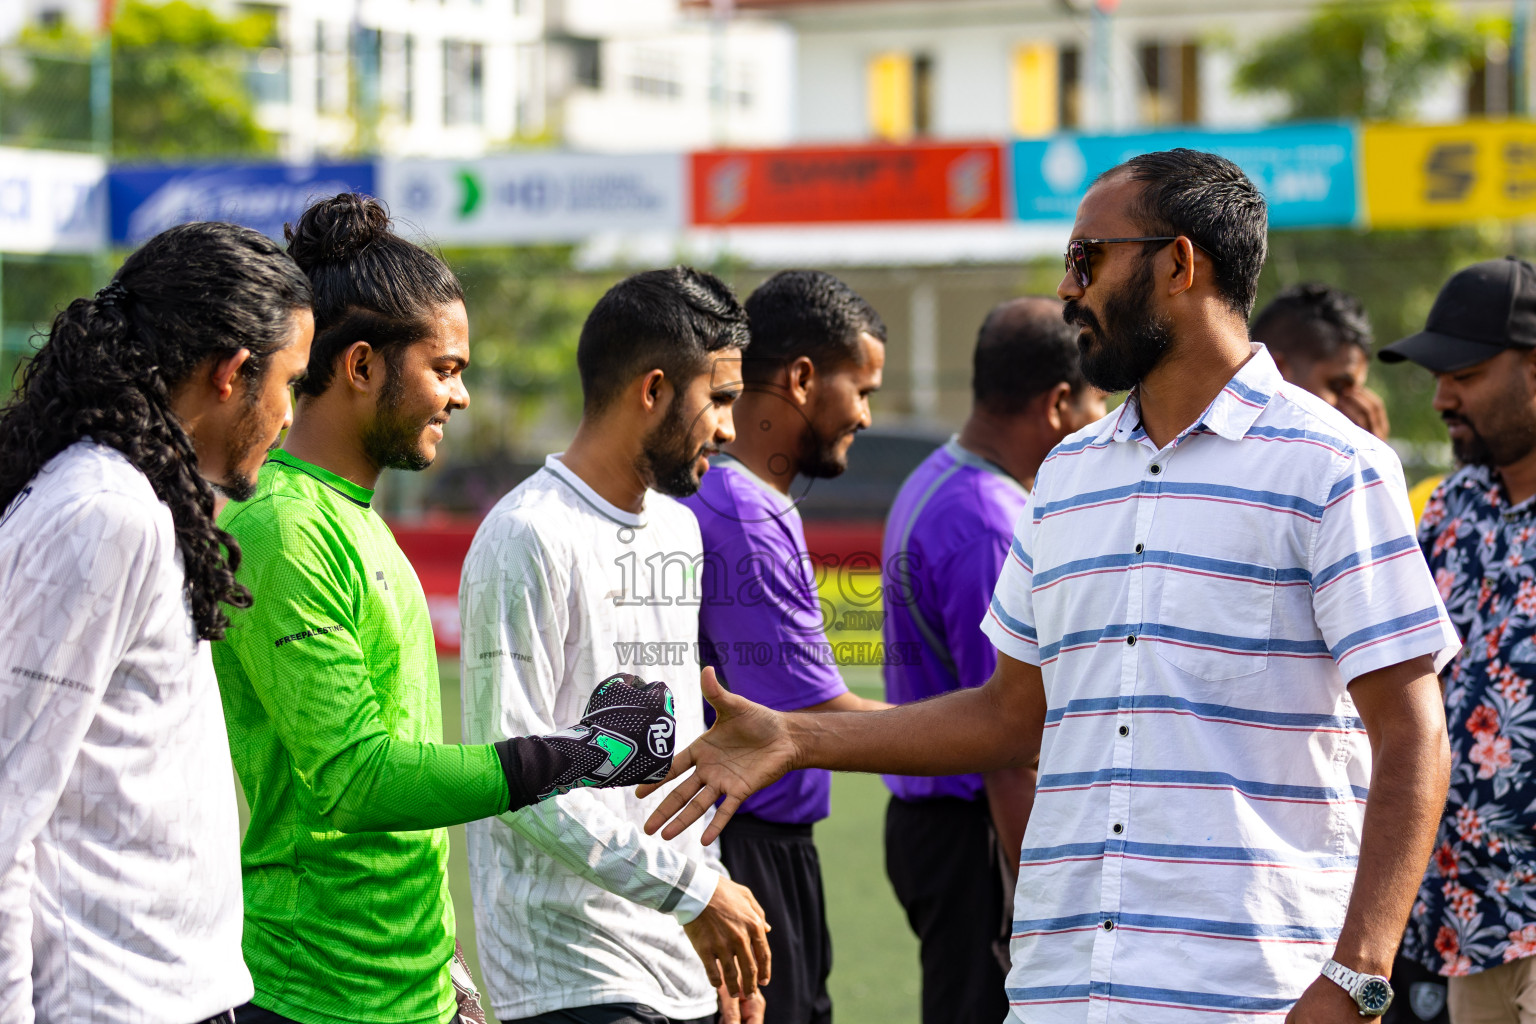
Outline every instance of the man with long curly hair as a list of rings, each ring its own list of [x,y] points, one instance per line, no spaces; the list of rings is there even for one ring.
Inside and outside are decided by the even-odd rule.
[[[310,285],[295,263],[265,236],[230,224],[193,223],[158,234],[128,259],[108,288],[61,311],[0,419],[0,1019],[10,1024],[38,1021],[224,1021],[253,991],[241,952],[242,921],[236,807],[220,704],[208,642],[225,635],[224,605],[248,607],[251,595],[235,581],[240,549],[214,522],[215,488],[237,498],[251,494],[262,458],[290,419],[289,386],[305,373],[313,329]]]

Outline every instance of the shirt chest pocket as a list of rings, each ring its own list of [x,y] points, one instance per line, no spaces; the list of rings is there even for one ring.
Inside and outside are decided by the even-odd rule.
[[[1266,566],[1165,553],[1143,564],[1148,599],[1142,637],[1153,642],[1155,655],[1189,676],[1208,681],[1233,679],[1265,670],[1270,652],[1277,572]]]

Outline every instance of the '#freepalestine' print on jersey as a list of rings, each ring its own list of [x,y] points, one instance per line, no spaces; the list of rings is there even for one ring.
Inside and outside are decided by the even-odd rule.
[[[185,577],[170,510],[158,500],[148,479],[117,451],[82,440],[52,459],[0,517],[0,797],[0,1022],[23,1024],[32,1020],[138,1024],[147,1019],[197,1021],[249,1000],[254,989],[240,950],[242,925],[236,808],[229,752],[208,643],[200,641],[184,592]]]

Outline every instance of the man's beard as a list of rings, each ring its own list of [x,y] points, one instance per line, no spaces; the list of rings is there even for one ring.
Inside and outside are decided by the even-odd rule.
[[[683,420],[682,400],[675,394],[663,419],[643,440],[640,467],[642,478],[649,478],[654,489],[671,497],[680,498],[689,497],[698,491],[700,481],[694,476],[693,467],[697,459],[712,448],[707,445],[695,445],[690,436],[689,425]]]
[[[1461,422],[1471,434],[1470,438],[1452,441],[1453,456],[1462,464],[1485,466],[1495,468],[1515,464],[1536,449],[1536,421],[1527,416],[1523,422],[1497,424],[1498,429],[1492,432],[1491,437],[1481,434],[1466,416],[1447,414],[1443,418],[1448,422]],[[1512,404],[1510,408],[1515,409],[1522,406]],[[1511,403],[1517,400],[1511,395]]]
[[[384,383],[380,391],[374,420],[363,433],[361,441],[365,453],[372,463],[380,469],[420,471],[429,467],[434,459],[423,451],[421,437],[432,416],[421,419],[406,416],[399,411],[403,401],[404,383],[386,362]]]
[[[261,379],[248,380],[246,394],[243,400],[245,414],[240,421],[238,429],[227,441],[225,447],[225,465],[229,479],[212,485],[214,490],[235,502],[249,501],[254,495],[258,486],[257,479],[244,475],[238,468],[244,465],[251,454],[263,442],[262,427],[257,409]],[[268,450],[276,444],[275,438]]]
[[[1137,275],[1105,302],[1103,324],[1094,313],[1073,300],[1067,301],[1063,314],[1067,322],[1089,328],[1088,333],[1078,338],[1082,372],[1089,383],[1106,392],[1123,392],[1137,386],[1164,358],[1173,339],[1171,322],[1149,312],[1153,288],[1151,259],[1143,259]]]
[[[829,440],[820,434],[809,421],[801,438],[801,453],[796,464],[797,473],[811,479],[827,479],[839,476],[847,470],[847,452],[838,448],[846,434],[840,434]]]

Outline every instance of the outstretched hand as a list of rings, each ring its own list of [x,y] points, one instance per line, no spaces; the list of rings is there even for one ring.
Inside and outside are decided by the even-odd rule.
[[[716,711],[717,719],[712,728],[674,756],[670,773],[661,782],[640,786],[636,794],[643,798],[672,780],[683,779],[648,818],[644,830],[651,835],[661,828],[663,838],[673,839],[701,817],[720,797],[724,798],[701,839],[705,844],[714,841],[746,797],[780,778],[795,765],[796,750],[788,728],[787,715],[770,710],[727,691],[716,680],[713,668],[704,668],[701,680],[702,693]]]

